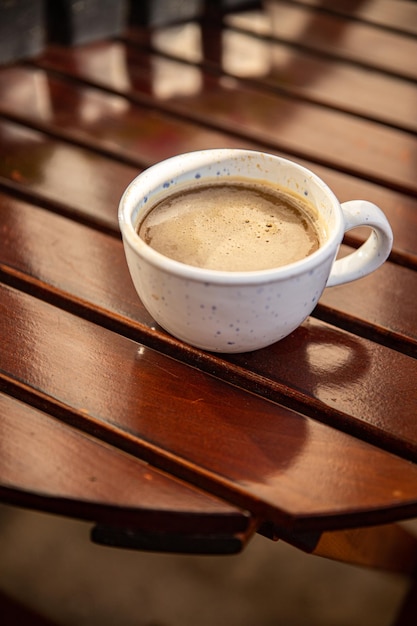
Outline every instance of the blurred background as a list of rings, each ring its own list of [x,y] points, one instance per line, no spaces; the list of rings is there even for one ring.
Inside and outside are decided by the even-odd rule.
[[[391,624],[407,588],[407,582],[400,576],[355,567],[308,555],[280,541],[276,543],[256,535],[242,553],[234,556],[188,556],[126,551],[94,545],[89,540],[91,524],[0,505],[0,589],[62,626],[225,626],[387,626]],[[5,621],[0,617],[2,625],[20,622]]]

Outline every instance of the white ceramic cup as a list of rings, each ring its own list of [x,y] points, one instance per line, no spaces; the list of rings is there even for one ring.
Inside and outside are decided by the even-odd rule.
[[[340,203],[326,184],[312,172],[298,164],[277,156],[254,151],[234,149],[214,149],[178,155],[152,166],[133,180],[125,191],[119,206],[119,221],[128,266],[137,292],[145,307],[158,324],[174,336],[196,347],[217,352],[246,352],[265,347],[285,337],[301,324],[315,307],[325,287],[337,285],[360,278],[377,269],[388,258],[392,245],[392,230],[382,211],[372,203],[359,200]],[[225,271],[205,269],[188,265],[166,257],[149,246],[137,233],[138,226],[156,203],[167,195],[199,182],[230,181],[234,176],[252,181],[277,184],[308,199],[319,213],[327,231],[327,237],[317,251],[297,262],[271,269],[252,271]],[[371,235],[361,247],[342,259],[335,260],[345,232],[363,224],[372,228]]]

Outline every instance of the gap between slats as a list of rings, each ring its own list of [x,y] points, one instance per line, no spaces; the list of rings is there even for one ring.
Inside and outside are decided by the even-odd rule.
[[[396,441],[394,437],[388,439],[370,424],[351,419],[342,411],[329,407],[321,401],[299,390],[293,389],[267,377],[230,360],[225,360],[222,356],[206,352],[180,342],[160,329],[148,326],[142,323],[86,302],[76,297],[12,270],[5,271],[0,265],[0,281],[4,284],[16,289],[109,330],[186,364],[194,367],[212,376],[310,417],[377,446],[406,459],[415,461],[415,449],[404,448],[402,440]],[[47,399],[34,400],[33,392],[11,380],[7,382],[4,378],[5,391],[42,410],[43,402],[48,403]],[[65,420],[70,420],[64,409]]]
[[[410,37],[414,39],[417,34],[417,21],[413,22],[412,20],[406,22],[398,18],[398,10],[394,24],[390,14],[385,15],[385,11],[386,7],[395,8],[396,2],[380,0],[368,2],[364,2],[364,7],[358,6],[354,14],[349,8],[343,9],[343,3],[338,3],[333,0],[327,0],[323,2],[315,0],[281,0],[281,2],[311,9],[317,12],[344,17],[349,20],[365,24],[404,36]],[[412,3],[403,1],[402,6],[409,4],[409,11],[413,12],[413,16],[417,19],[417,11]]]
[[[401,76],[401,78],[415,82],[417,76],[414,66],[410,62],[408,69],[392,69],[389,62],[378,59],[379,55],[371,62],[365,53],[357,54],[354,47],[343,49],[336,42],[334,46],[330,45],[326,39],[326,32],[337,30],[343,24],[355,31],[362,28],[366,28],[369,34],[379,34],[386,38],[386,49],[399,44],[404,40],[406,47],[414,43],[415,33],[412,27],[410,32],[400,28],[389,27],[386,21],[367,20],[341,11],[336,7],[331,8],[314,5],[310,2],[306,2],[294,0],[273,0],[269,1],[265,0],[264,7],[258,10],[259,15],[270,18],[267,8],[268,3],[275,11],[275,15],[280,16],[279,10],[281,6],[285,17],[285,13],[296,16],[300,24],[308,24],[308,20],[317,20],[315,27],[315,33],[324,25],[324,32],[318,43],[314,38],[314,32],[310,43],[308,39],[309,35],[308,28],[302,35],[302,40],[295,39],[291,34],[271,32],[269,28],[261,27],[256,33],[249,15],[242,12],[243,19],[239,14],[228,17],[226,23],[235,25],[237,29],[243,32],[251,32],[266,40],[279,42],[323,59],[342,61],[354,66],[381,72],[388,76]],[[329,25],[329,20],[333,21],[331,30]],[[304,42],[303,35],[308,41]],[[380,40],[379,47],[383,47]]]
[[[30,367],[26,368],[25,359],[17,361],[10,352],[0,379],[6,392],[71,424],[111,443],[185,479],[198,484],[221,497],[229,496],[231,487],[236,495],[234,502],[280,524],[297,520],[299,527],[333,528],[375,523],[394,521],[398,515],[414,515],[416,506],[413,468],[400,459],[311,420],[306,432],[307,419],[301,415],[297,416],[278,403],[265,402],[259,392],[254,395],[235,385],[229,385],[214,375],[203,377],[201,373],[183,363],[176,363],[150,350],[143,351],[138,361],[131,362],[138,346],[87,322],[80,323],[62,311],[54,319],[54,328],[60,328],[60,333],[48,339],[37,352],[38,365],[45,368],[45,376],[38,377]],[[4,287],[5,308],[18,302],[23,306],[15,321],[6,316],[3,337],[12,346],[14,333],[20,333],[30,320],[35,344],[47,329],[51,331],[49,305]],[[248,476],[245,464],[241,486],[242,457],[236,449],[232,455],[227,439],[236,427],[243,430],[237,439],[243,456],[257,457]],[[143,419],[137,421],[137,388],[126,384],[125,371],[142,380],[148,392],[142,405]],[[394,475],[387,478],[393,483],[370,496],[366,484],[385,472],[387,462]],[[340,480],[348,484],[355,502],[346,503],[344,495],[340,495],[337,473],[327,474],[326,482],[320,480],[327,465],[341,469]],[[311,491],[300,472],[321,492],[332,493],[332,506],[318,499],[315,515],[310,500]],[[219,428],[226,430],[220,437],[231,454],[225,457],[220,447],[210,446],[210,462],[204,444],[206,436],[217,438]],[[302,441],[317,461],[317,479],[311,476],[310,458],[302,456],[293,464]],[[337,448],[349,451],[363,467],[364,474],[355,463],[348,469]],[[79,360],[79,348],[90,347],[85,372],[73,367]],[[403,500],[397,500],[392,490],[397,476],[404,479]],[[171,396],[173,404],[163,416],[158,411],[163,394]],[[293,496],[298,480],[301,492],[305,489],[306,502],[294,505]],[[166,372],[169,360],[170,373],[162,389],[157,379],[161,371]],[[379,428],[379,448],[383,448],[387,434]],[[288,484],[283,484],[287,454],[289,458]],[[71,384],[61,386],[71,370],[75,374]],[[119,405],[118,394],[126,395],[126,407]],[[247,398],[238,410],[235,404],[242,394]],[[120,366],[116,373],[110,355],[118,359]],[[361,496],[374,503],[362,509]],[[206,400],[195,407],[195,399],[202,394]],[[359,491],[351,486],[361,476]],[[98,359],[104,369],[97,371],[94,364]],[[187,378],[189,385],[178,386],[178,381]],[[102,357],[105,345],[109,352],[107,361]],[[22,351],[31,347],[27,337]],[[226,420],[223,411],[228,405],[230,410]],[[56,368],[58,362],[62,364],[53,374],[49,368]],[[61,359],[68,349],[67,360]],[[340,519],[340,506],[345,511]],[[171,429],[176,424],[175,436]]]
[[[124,336],[141,342],[155,349],[165,351],[165,343],[169,343],[169,336],[162,332],[160,341],[156,330],[119,316],[106,309],[101,310],[96,306],[62,291],[34,278],[6,266],[0,264],[0,281],[21,291],[32,295],[78,316],[92,321]],[[406,336],[393,330],[389,331],[360,318],[343,312],[320,302],[311,313],[311,317],[325,322],[330,325],[391,349],[413,358],[417,358],[417,342]],[[174,341],[173,347],[177,348],[178,342]],[[175,358],[183,359],[175,353]]]
[[[113,160],[132,169],[131,179],[152,164],[151,160],[143,156],[132,157],[121,150],[106,148],[81,134],[75,137],[68,132],[53,128],[48,125],[29,121],[18,115],[6,114],[2,113],[0,118],[9,121],[14,125],[24,127],[75,147],[92,152],[104,158]],[[14,180],[0,176],[0,189],[14,197],[19,198],[51,211],[76,220],[80,223],[90,226],[115,237],[120,238],[120,233],[116,224],[97,215],[89,216],[79,208],[56,199],[52,201],[33,189],[26,188],[19,180]],[[394,248],[390,256],[390,260],[399,265],[413,269],[417,269],[417,256]],[[345,242],[353,248],[357,248],[362,242],[350,233],[346,233]],[[263,145],[252,145],[245,145],[250,149],[263,149]],[[287,156],[281,152],[281,156]],[[307,167],[311,164],[307,163]]]
[[[229,135],[230,137],[261,146],[267,151],[280,151],[291,155],[293,159],[303,159],[332,170],[358,178],[401,193],[410,194],[416,193],[412,185],[408,186],[394,180],[390,181],[375,173],[363,172],[356,167],[353,162],[349,165],[336,164],[332,158],[317,154],[312,154],[300,145],[298,147],[281,144],[278,138],[263,136],[261,137],[257,131],[252,129],[247,126],[243,129],[236,126],[231,128],[229,121],[218,119],[214,120],[208,119],[206,115],[195,110],[190,109],[184,110],[181,104],[177,105],[173,102],[163,102],[155,100],[152,96],[148,96],[137,92],[125,94],[108,86],[83,78],[67,74],[59,70],[49,67],[47,63],[38,60],[36,67],[44,69],[52,75],[83,85],[97,89],[111,95],[122,96],[129,102],[143,106],[186,122],[192,122],[204,128]]]
[[[199,67],[208,74],[240,81],[241,85],[266,93],[277,94],[295,102],[306,103],[331,111],[336,111],[344,114],[349,117],[360,119],[385,126],[399,131],[417,134],[417,129],[407,125],[406,119],[395,122],[387,118],[366,113],[354,107],[347,101],[342,105],[335,102],[328,102],[324,97],[320,97],[303,90],[278,81],[274,83],[272,81],[236,75],[226,71],[208,62],[194,63],[166,51],[151,46],[140,48],[165,59],[183,63],[192,67]],[[130,45],[137,45],[135,38],[126,37],[120,40]],[[252,33],[235,28],[230,31],[240,32],[251,37],[256,36]],[[368,72],[377,72],[371,68],[363,67]],[[351,65],[346,61],[341,59],[340,64]],[[311,54],[310,50],[303,50],[303,54]],[[393,78],[398,79],[398,76],[393,75]],[[38,67],[42,67],[41,61]],[[413,85],[415,81],[410,81]],[[401,80],[408,80],[403,78]]]
[[[378,175],[377,172],[363,171],[353,162],[337,163],[329,156],[317,151],[313,154],[311,150],[305,148],[300,144],[289,146],[282,142],[279,137],[268,136],[267,132],[261,133],[257,130],[230,124],[230,120],[218,118],[209,119],[205,113],[194,108],[187,108],[181,103],[158,100],[153,96],[137,91],[123,92],[108,85],[58,68],[48,61],[41,58],[35,64],[31,62],[27,64],[45,70],[49,74],[76,84],[94,88],[108,94],[125,98],[128,102],[146,107],[151,110],[158,111],[175,119],[196,124],[203,128],[226,134],[234,138],[262,146],[264,150],[280,151],[292,155],[292,158],[308,160],[316,164],[378,185],[396,191],[417,196],[417,189],[413,188],[414,180],[408,184],[394,179],[390,180]],[[309,105],[341,115],[346,113],[334,108],[311,103],[304,99],[287,93],[279,96],[287,100]],[[246,87],[255,97],[267,94],[265,89],[258,84]],[[390,129],[391,126],[372,121],[375,126]],[[361,120],[360,116],[348,113],[346,117]],[[245,88],[245,80],[240,82]],[[26,119],[25,124],[31,124]],[[406,135],[413,136],[408,131]],[[363,121],[367,121],[364,116]]]

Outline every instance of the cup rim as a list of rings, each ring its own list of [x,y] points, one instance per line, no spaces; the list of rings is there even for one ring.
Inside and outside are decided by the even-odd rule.
[[[316,174],[301,164],[281,156],[254,150],[227,148],[219,148],[183,153],[161,161],[144,170],[129,183],[120,200],[118,214],[119,225],[124,241],[136,253],[154,266],[170,274],[174,274],[183,278],[200,282],[228,285],[266,283],[295,276],[313,270],[327,259],[335,257],[335,244],[337,248],[343,237],[344,227],[341,207],[337,197],[323,180]],[[161,187],[169,187],[170,174],[166,171],[177,171],[178,166],[182,163],[180,170],[184,174],[215,162],[219,164],[232,158],[245,158],[249,156],[271,159],[299,170],[308,178],[313,178],[318,187],[320,187],[335,209],[335,225],[319,249],[303,259],[278,267],[259,270],[231,271],[210,269],[189,265],[166,256],[147,245],[136,232],[134,214],[140,204],[146,202],[142,188],[147,185],[151,190],[157,185]]]

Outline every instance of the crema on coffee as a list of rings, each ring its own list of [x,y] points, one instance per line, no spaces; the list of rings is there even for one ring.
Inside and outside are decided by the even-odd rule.
[[[323,236],[313,207],[303,198],[285,190],[261,183],[237,180],[235,181],[196,185],[168,195],[153,207],[138,227],[138,234],[147,244],[162,254],[182,263],[203,268],[227,271],[253,271],[280,267],[307,257],[319,248]]]

